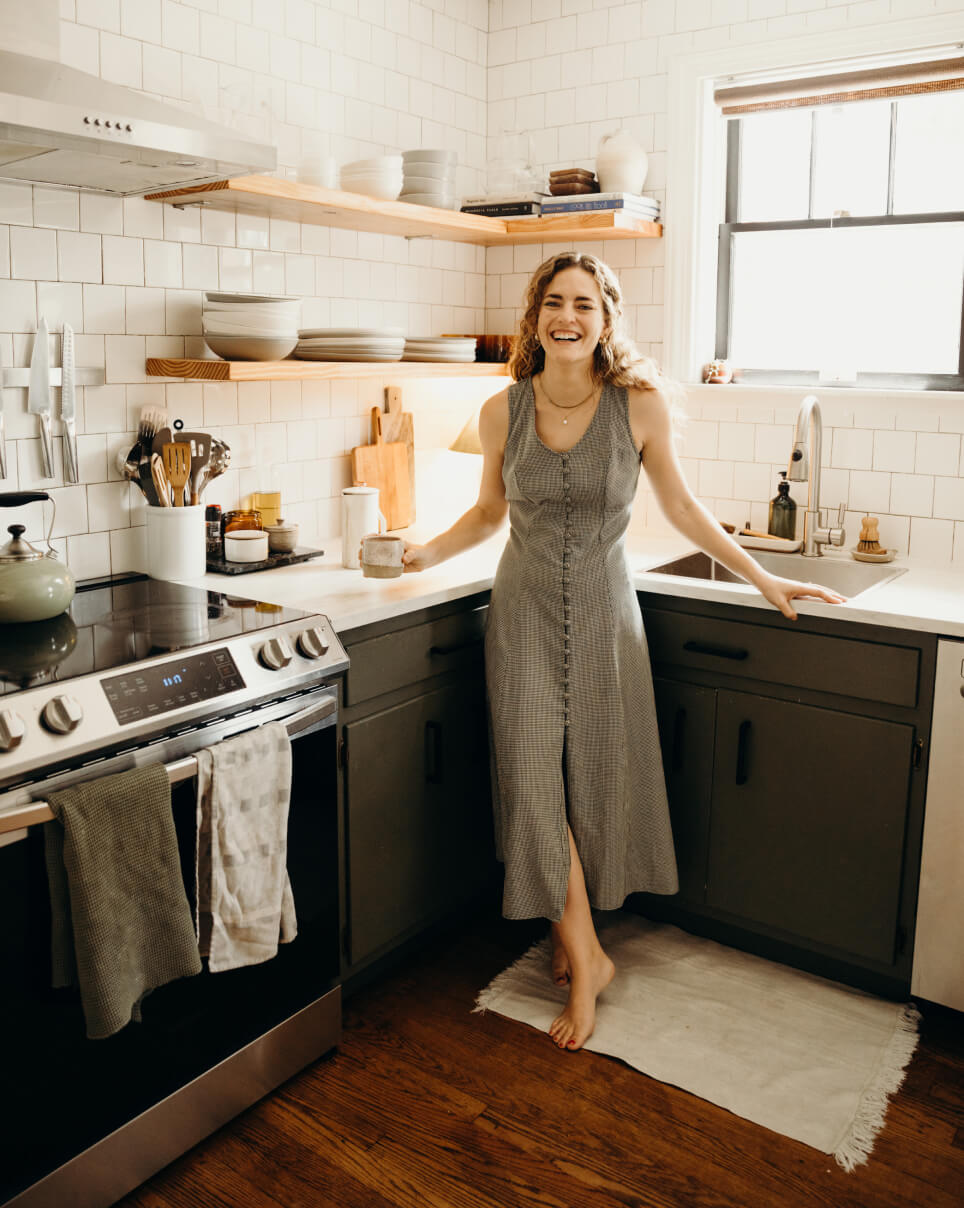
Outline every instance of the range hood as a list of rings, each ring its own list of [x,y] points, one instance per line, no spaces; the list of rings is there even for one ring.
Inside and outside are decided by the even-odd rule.
[[[0,179],[70,187],[123,196],[206,183],[227,177],[275,170],[277,160],[275,148],[250,141],[242,135],[178,108],[48,59],[0,49]]]

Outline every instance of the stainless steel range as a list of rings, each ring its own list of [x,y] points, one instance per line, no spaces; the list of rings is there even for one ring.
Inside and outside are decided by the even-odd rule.
[[[0,1027],[18,1042],[4,1053],[4,1161],[0,1169],[0,1204],[106,1206],[338,1042],[340,1031],[340,936],[336,740],[340,677],[349,659],[326,617],[187,586],[140,578],[81,586],[68,613],[45,623],[0,627],[0,934]],[[144,1000],[143,1019],[106,1040],[87,1040],[77,991],[50,989],[50,915],[41,824],[51,818],[45,795],[54,790],[150,762],[167,768],[185,888],[193,906],[196,751],[271,721],[282,721],[292,738],[293,776],[288,835],[288,870],[298,914],[298,937],[265,963],[214,976],[206,971],[159,988]],[[57,1128],[43,1128],[55,1103]]]

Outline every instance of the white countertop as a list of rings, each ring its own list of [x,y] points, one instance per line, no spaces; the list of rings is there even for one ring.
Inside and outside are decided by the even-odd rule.
[[[208,574],[196,584],[224,593],[325,613],[339,633],[489,589],[505,539],[505,533],[430,570],[389,580],[364,578],[361,571],[342,568],[340,546],[335,542],[326,543],[325,557],[287,567],[235,576]],[[803,599],[794,602],[799,614],[861,622],[964,638],[964,568],[947,565],[939,567],[910,558],[900,558],[892,565],[906,567],[906,572],[895,579],[869,589],[845,604],[835,605]],[[683,537],[644,533],[631,535],[626,547],[636,589],[661,594],[767,609],[771,606],[750,585],[722,583],[646,573],[648,569],[694,549]],[[806,563],[799,574],[819,583],[819,563]]]

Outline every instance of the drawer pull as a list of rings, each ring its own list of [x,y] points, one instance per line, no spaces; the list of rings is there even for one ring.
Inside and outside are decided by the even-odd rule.
[[[425,749],[424,753],[425,765],[425,779],[427,783],[438,784],[442,782],[441,735],[441,724],[434,721],[428,721],[425,726]]]
[[[465,642],[447,646],[432,646],[429,651],[430,656],[435,657],[446,657],[477,645],[482,641],[482,637],[478,636]]]
[[[748,777],[749,743],[752,724],[748,719],[741,723],[739,728],[735,783],[740,786],[746,784]]]
[[[749,652],[746,648],[731,647],[697,641],[689,641],[684,644],[683,649],[688,652],[703,654],[739,661],[745,660],[749,656]]]
[[[686,719],[687,715],[685,708],[679,708],[676,715],[674,731],[672,754],[672,770],[677,773],[683,769],[683,751]]]

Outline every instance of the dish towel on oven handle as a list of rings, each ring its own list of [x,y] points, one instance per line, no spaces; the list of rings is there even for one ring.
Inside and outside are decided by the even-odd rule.
[[[197,933],[201,955],[207,957],[211,973],[264,962],[276,955],[279,940],[289,942],[297,936],[295,906],[287,870],[287,828],[292,774],[291,741],[283,724],[273,722],[198,752],[197,838]]]
[[[52,967],[54,987],[78,984],[89,1038],[104,1038],[141,1019],[141,1001],[149,991],[175,979],[199,973],[202,968],[180,866],[168,774],[162,765],[157,764],[89,781],[48,795],[54,821],[44,824],[45,853],[52,911]]]

